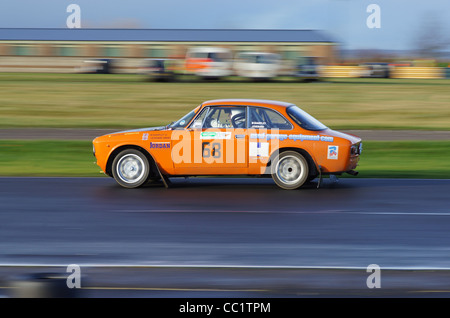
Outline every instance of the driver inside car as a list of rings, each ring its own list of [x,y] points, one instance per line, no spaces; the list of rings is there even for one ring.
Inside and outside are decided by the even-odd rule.
[[[224,123],[221,124],[221,128],[233,128],[232,117],[232,111],[229,109],[225,109],[224,111],[225,115],[225,119]]]
[[[245,120],[245,110],[241,108],[239,108],[231,110],[231,114],[230,119],[232,129],[233,128],[245,128],[246,123]]]
[[[226,109],[224,111],[226,115],[226,119],[224,123],[222,124],[222,128],[243,128],[245,125],[245,110],[241,109]]]
[[[205,124],[205,128],[243,128],[237,126],[245,125],[245,110],[232,108],[232,109],[226,108],[214,113],[207,117]]]

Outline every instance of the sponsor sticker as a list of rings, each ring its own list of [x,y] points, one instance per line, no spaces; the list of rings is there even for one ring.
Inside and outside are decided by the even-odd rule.
[[[142,140],[148,140],[149,133],[148,135],[148,133],[144,133],[142,136]]]
[[[337,146],[328,146],[328,152],[327,159],[337,160],[338,159],[338,155],[339,147]]]
[[[251,122],[251,128],[257,128],[261,129],[267,127],[267,123],[264,121],[258,122],[260,121],[254,121],[256,122]]]
[[[169,142],[150,142],[150,148],[153,149],[169,149],[171,145]]]
[[[200,138],[201,139],[231,139],[231,132],[202,132]]]
[[[269,134],[261,133],[259,134],[253,133],[251,134],[250,135],[250,139],[265,139],[269,141],[269,140],[274,139],[278,139],[281,141],[288,139],[295,141],[314,141],[333,142],[334,138],[329,136],[317,135],[303,135],[301,134],[297,135],[293,134],[289,135],[285,134]]]
[[[249,145],[249,156],[254,157],[268,157],[269,155],[269,143],[265,142],[250,142]]]

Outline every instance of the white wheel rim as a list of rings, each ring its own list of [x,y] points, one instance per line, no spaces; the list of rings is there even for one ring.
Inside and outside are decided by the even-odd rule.
[[[141,180],[145,173],[145,165],[143,160],[138,156],[134,154],[127,154],[120,158],[120,160],[118,161],[116,170],[117,174],[122,181],[128,183],[135,183]]]
[[[294,156],[286,156],[278,161],[276,168],[277,176],[283,183],[287,185],[291,185],[295,184],[301,180],[304,175],[305,171],[303,163],[300,159]]]

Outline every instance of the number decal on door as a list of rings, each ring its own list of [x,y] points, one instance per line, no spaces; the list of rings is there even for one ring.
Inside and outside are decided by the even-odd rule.
[[[202,154],[203,158],[210,158],[211,156],[214,158],[220,158],[221,156],[221,145],[220,143],[216,143],[204,142],[202,144]]]

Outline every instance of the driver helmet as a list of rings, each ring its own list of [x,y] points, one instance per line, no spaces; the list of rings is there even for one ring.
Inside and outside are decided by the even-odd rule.
[[[241,109],[234,109],[230,112],[232,113],[232,117],[236,116],[236,115],[244,113],[243,112],[243,110]]]

